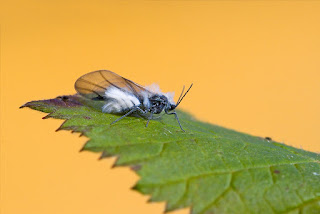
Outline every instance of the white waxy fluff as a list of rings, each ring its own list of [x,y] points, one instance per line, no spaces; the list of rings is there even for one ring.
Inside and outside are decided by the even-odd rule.
[[[156,94],[162,94],[161,90],[158,84],[154,83],[150,85],[145,87],[147,89],[152,92]]]
[[[149,109],[151,106],[149,99],[149,93],[144,91],[143,90],[140,94],[142,95],[143,99],[143,106],[146,108],[144,109]]]
[[[150,85],[145,87],[147,89],[152,92],[156,94],[165,95],[168,100],[170,104],[175,104],[174,99],[174,92],[169,92],[165,93],[161,92],[161,90],[158,84],[154,83]],[[146,100],[145,96],[144,97]]]
[[[132,94],[127,92],[125,92],[115,87],[111,86],[105,92],[105,98],[109,99],[107,103],[102,107],[102,112],[109,113],[122,113],[127,110],[130,109],[135,106],[139,106],[141,104],[140,103],[139,99]]]
[[[168,93],[164,93],[164,94],[167,98],[170,104],[175,104],[174,99],[174,92],[166,92]]]

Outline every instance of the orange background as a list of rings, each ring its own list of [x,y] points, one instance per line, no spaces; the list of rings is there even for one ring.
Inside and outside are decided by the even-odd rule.
[[[79,151],[86,139],[65,131],[55,132],[62,120],[40,120],[46,114],[18,107],[28,101],[49,98],[61,95],[74,93],[73,84],[78,77],[88,72],[99,69],[108,69],[143,85],[158,82],[164,91],[175,91],[177,98],[183,86],[193,82],[194,86],[180,107],[190,112],[199,119],[259,136],[269,136],[278,141],[314,152],[320,152],[319,122],[320,118],[320,2],[314,1],[163,1],[50,1],[31,0],[2,2],[1,13],[1,213],[6,214],[26,213],[41,214],[93,213],[97,214],[116,213],[163,213],[164,203],[146,204],[147,196],[142,196],[137,192],[129,190],[139,178],[127,168],[110,169],[114,159],[98,161],[98,154]],[[188,213],[186,208],[175,213]]]

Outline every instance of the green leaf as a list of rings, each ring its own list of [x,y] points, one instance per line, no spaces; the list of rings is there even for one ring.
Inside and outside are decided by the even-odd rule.
[[[166,211],[191,206],[192,213],[198,214],[203,213],[320,213],[320,158],[319,154],[301,150],[279,143],[241,133],[214,125],[199,122],[186,113],[178,111],[181,122],[186,132],[181,131],[174,117],[166,115],[157,120],[152,120],[146,129],[146,119],[135,117],[127,117],[117,123],[109,125],[120,116],[103,113],[88,106],[98,102],[89,102],[77,96],[62,96],[55,99],[29,102],[22,106],[49,113],[45,118],[66,119],[58,130],[70,130],[81,133],[91,139],[84,145],[83,150],[102,152],[101,158],[112,156],[119,156],[115,165],[130,165],[141,178],[133,188],[142,193],[151,195],[150,201],[167,201]]]

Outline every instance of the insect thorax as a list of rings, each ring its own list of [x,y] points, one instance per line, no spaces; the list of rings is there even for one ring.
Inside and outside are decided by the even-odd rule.
[[[159,95],[157,94],[149,98],[150,105],[150,109],[149,110],[151,113],[158,114],[162,112],[163,110],[168,104],[169,103],[167,97],[163,95]]]

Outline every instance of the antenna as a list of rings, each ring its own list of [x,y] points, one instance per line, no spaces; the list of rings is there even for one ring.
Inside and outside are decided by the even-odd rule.
[[[177,103],[179,103],[184,91],[185,87],[184,85],[183,88],[183,89],[177,101]]]
[[[176,105],[176,107],[179,105],[185,96],[189,91],[193,85],[193,83],[192,83],[189,88],[186,92],[181,98],[181,96],[184,90],[184,86],[183,89],[183,90],[180,96]]]

